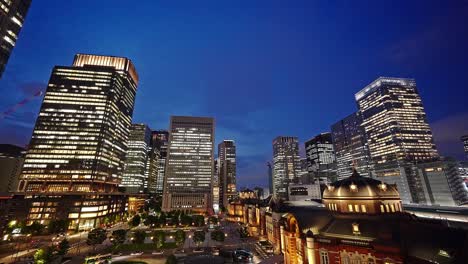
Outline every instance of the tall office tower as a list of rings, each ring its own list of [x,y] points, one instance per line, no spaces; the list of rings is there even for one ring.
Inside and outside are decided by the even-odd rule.
[[[467,159],[468,159],[468,135],[464,135],[466,136],[462,136],[461,139],[463,143],[464,147],[464,151]]]
[[[76,54],[72,66],[57,66],[53,69],[25,159],[18,191],[29,193],[48,193],[58,198],[58,193],[68,194],[73,193],[80,193],[92,195],[117,192],[122,176],[127,145],[133,112],[134,102],[138,81],[138,76],[132,62],[128,58],[107,56]],[[105,217],[106,213],[100,212],[98,217]],[[94,207],[101,209],[105,207]]]
[[[336,181],[336,160],[333,146],[331,133],[327,132],[326,133],[322,133],[307,141],[305,144],[306,157],[308,162],[308,170],[315,173],[319,178],[325,178],[330,181]]]
[[[0,68],[0,78],[1,78],[11,53],[16,43],[18,37],[22,28],[29,8],[32,0],[0,0]]]
[[[159,170],[160,154],[159,150],[155,147],[151,146],[148,152],[148,156],[146,174],[147,172],[146,177],[148,180],[148,184],[147,188],[144,192],[151,194],[162,194],[157,192],[157,183]]]
[[[150,142],[151,138],[151,131],[147,125],[143,124],[132,124],[130,130],[130,135],[128,141],[128,147],[125,159],[125,166],[121,183],[119,186],[124,187],[126,193],[143,193],[148,186],[149,158],[149,154],[151,150]]]
[[[269,162],[267,162],[267,169],[269,182],[269,186],[268,186],[270,196],[271,194],[272,196],[274,192],[273,189],[274,189],[273,184],[274,186],[273,181],[273,173],[272,164]]]
[[[155,193],[161,195],[162,195],[166,168],[166,163],[168,146],[169,134],[168,130],[156,130],[152,132],[152,146],[158,149],[159,152],[158,167],[155,186],[156,190]]]
[[[375,175],[385,182],[397,184],[403,203],[427,203],[424,193],[423,186],[420,178],[412,167],[411,163],[416,163],[435,160],[439,158],[433,139],[432,133],[428,123],[421,99],[417,89],[415,79],[410,79],[380,77],[354,95],[362,117],[362,126],[365,132],[372,162],[375,167]]]
[[[212,186],[212,192],[213,208],[215,213],[218,213],[220,209],[221,200],[220,199],[220,182],[219,178],[220,166],[220,160],[221,159],[217,158],[214,161],[214,168]]]
[[[236,187],[236,148],[235,144],[233,140],[223,140],[218,146],[219,170],[219,177],[220,197],[220,204],[226,208],[228,207],[229,201],[235,198],[237,194]]]
[[[279,136],[273,140],[273,195],[277,198],[288,200],[288,189],[289,183],[296,182],[298,181],[298,178],[301,171],[301,166],[299,152],[298,137]]]
[[[337,166],[337,179],[339,180],[350,177],[353,172],[353,167],[362,176],[371,176],[371,168],[370,157],[364,131],[361,125],[362,121],[361,115],[357,112],[350,115],[339,121],[331,126],[331,130],[332,140],[336,158]]]
[[[25,149],[14,145],[6,144],[0,144],[0,193],[13,192],[17,190],[18,181],[19,181],[20,174],[24,159]]]
[[[190,210],[196,212],[204,213],[211,211],[212,203],[211,197],[212,193],[212,183],[214,163],[214,119],[205,117],[196,117],[174,116],[171,119],[170,132],[163,197],[163,211],[180,210]]]

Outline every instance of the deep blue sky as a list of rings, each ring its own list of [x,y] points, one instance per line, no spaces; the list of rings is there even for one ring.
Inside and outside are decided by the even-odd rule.
[[[46,86],[53,65],[70,65],[75,53],[92,53],[127,57],[133,60],[140,76],[133,122],[145,122],[152,128],[168,128],[169,115],[191,115],[214,116],[217,122],[216,143],[224,139],[234,139],[238,146],[238,180],[240,186],[267,185],[266,163],[272,156],[271,140],[278,135],[299,136],[301,143],[318,133],[329,130],[331,124],[356,110],[353,94],[379,76],[411,77],[416,79],[440,152],[445,155],[463,157],[460,136],[468,131],[468,89],[466,79],[468,75],[468,1],[212,1],[131,1],[105,0],[44,1],[34,0],[25,24],[0,84],[0,110],[3,111]],[[28,144],[39,108],[41,99],[36,98],[7,118],[0,121],[0,143]]]

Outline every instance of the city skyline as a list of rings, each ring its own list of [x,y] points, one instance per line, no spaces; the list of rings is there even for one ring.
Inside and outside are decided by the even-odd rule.
[[[346,66],[351,59],[332,56],[331,62],[308,60],[324,52],[328,54],[345,47],[346,53],[340,52],[337,56],[351,54],[362,55],[364,51],[356,45],[362,44],[359,31],[353,37],[358,43],[353,45],[322,47],[346,36],[331,35],[329,41],[325,32],[316,28],[309,29],[305,26],[312,22],[307,14],[315,12],[315,6],[303,5],[306,15],[295,9],[282,10],[277,7],[269,7],[254,20],[248,16],[263,7],[257,4],[243,16],[238,9],[231,10],[225,6],[208,5],[206,11],[189,5],[178,12],[166,5],[167,16],[158,19],[158,34],[145,34],[139,30],[136,45],[142,49],[128,48],[132,42],[111,41],[139,23],[147,21],[147,9],[161,16],[160,11],[146,3],[141,6],[142,17],[121,31],[110,27],[110,22],[102,21],[98,16],[99,7],[85,14],[91,20],[103,23],[106,38],[88,33],[80,35],[90,24],[77,25],[81,15],[76,13],[77,19],[61,25],[62,15],[42,24],[38,22],[40,17],[48,14],[47,5],[41,6],[33,3],[0,85],[5,95],[0,101],[1,111],[5,111],[18,102],[36,92],[39,85],[44,88],[52,65],[68,65],[72,55],[78,52],[86,52],[130,57],[138,67],[142,79],[135,105],[134,123],[144,123],[155,129],[168,129],[170,115],[213,116],[217,121],[216,144],[226,137],[236,141],[238,152],[238,186],[267,185],[266,162],[271,160],[271,140],[278,134],[298,136],[303,155],[303,142],[318,133],[329,130],[331,125],[356,110],[353,95],[378,76],[406,77],[416,79],[440,154],[464,158],[460,137],[468,131],[465,122],[468,112],[462,98],[463,84],[456,80],[462,74],[465,51],[458,52],[457,57],[447,48],[468,42],[465,34],[454,34],[466,31],[458,23],[467,7],[453,5],[441,8],[433,5],[419,6],[411,2],[402,15],[421,9],[431,14],[438,14],[436,22],[427,20],[420,15],[407,19],[416,25],[397,35],[396,27],[382,22],[375,27],[387,29],[389,36],[376,40],[368,55],[375,55],[394,47],[390,54],[372,59],[360,58],[359,71],[337,64],[341,59]],[[0,120],[0,143],[11,143],[23,146],[29,142],[35,120],[39,111],[40,99],[35,99],[10,116]],[[447,35],[446,44],[432,43],[415,56],[406,54],[402,47],[417,45],[411,43],[431,38],[431,34]],[[245,25],[230,26],[232,22],[256,22],[251,30],[240,35],[242,48],[224,45],[233,39],[235,32],[245,30]],[[276,13],[287,25],[283,33],[272,33],[263,19],[272,19]],[[212,70],[224,64],[215,59],[220,52],[239,56],[226,55],[226,64],[220,71],[235,72],[241,76],[237,82],[232,82],[232,76]],[[63,32],[56,45],[65,49],[53,48],[41,34],[49,26],[52,32]],[[366,20],[359,20],[350,24],[351,29],[362,27],[366,34],[371,33],[369,39],[380,36],[373,27],[363,25]],[[232,94],[232,101],[225,106],[214,103],[212,96],[226,96],[233,91],[233,85],[241,90]],[[142,44],[138,41],[160,39],[164,40],[157,51]],[[208,15],[197,23],[181,23],[175,20],[188,13],[187,21],[196,22],[199,13]],[[279,44],[270,44],[265,52],[252,53],[267,41],[281,39]],[[327,14],[334,12],[332,6],[320,5],[323,14],[316,19],[323,22]],[[426,63],[425,54],[431,54],[433,49],[444,52],[446,57],[435,56]],[[194,41],[190,29],[205,29],[199,41]],[[312,104],[307,98],[318,92],[323,94],[321,102]],[[222,30],[209,24],[216,18],[228,24]],[[302,36],[315,34],[324,44],[308,46],[313,39]],[[282,113],[277,108],[282,99],[288,100],[288,110]],[[146,98],[156,98],[161,94],[169,99],[159,104]],[[31,45],[37,44],[43,54],[33,55]],[[287,58],[278,55],[266,60],[270,55],[284,49]],[[171,67],[186,59],[187,64],[180,70]],[[322,71],[317,66],[322,65],[333,73],[319,76]],[[343,33],[343,27],[338,23],[327,25]],[[173,35],[166,25],[176,27],[181,35]],[[370,5],[359,12],[371,12],[378,7]],[[117,3],[111,9],[121,13],[123,6]],[[220,40],[214,41],[209,37],[222,32]],[[220,46],[218,50],[208,52],[202,47],[213,47]],[[292,92],[283,99],[283,87]],[[190,104],[191,97],[200,99],[198,104]],[[79,4],[82,8],[90,7],[91,3],[84,2]],[[176,50],[182,51],[188,58],[174,54]],[[254,68],[242,67],[251,60]],[[455,44],[454,35],[462,36],[460,40]],[[435,24],[439,26],[434,33],[430,29]],[[292,36],[289,41],[284,40],[288,33]],[[252,72],[257,68],[265,68],[257,73]],[[340,95],[326,98],[328,93]],[[78,7],[68,3],[70,10]],[[276,65],[288,64],[287,69]],[[236,114],[230,107],[241,110]],[[198,52],[206,56],[202,57],[195,56]],[[255,33],[264,33],[253,39]],[[201,65],[200,71],[191,71]],[[293,33],[298,29],[305,34]],[[216,15],[216,10],[221,10],[221,15]],[[222,14],[239,16],[231,18]],[[428,24],[428,29],[418,24]],[[335,73],[341,78],[331,78]],[[79,37],[72,44],[72,37]],[[79,41],[88,38],[94,41]],[[77,31],[68,30],[76,26]],[[184,39],[191,38],[193,44]],[[345,16],[340,22],[348,21]],[[297,52],[292,48],[299,45]],[[178,78],[181,72],[185,78]],[[452,130],[459,133],[451,135]],[[253,47],[244,47],[248,43]]]

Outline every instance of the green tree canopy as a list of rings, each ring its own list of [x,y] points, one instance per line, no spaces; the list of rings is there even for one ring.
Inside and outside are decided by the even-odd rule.
[[[218,218],[213,216],[212,215],[209,219],[209,222],[212,224],[217,224],[218,222]]]
[[[70,245],[68,240],[66,239],[64,239],[58,244],[57,249],[57,255],[64,256],[67,254],[69,249],[70,249]]]
[[[188,226],[192,224],[193,220],[191,216],[185,214],[181,216],[180,223],[185,226]]]
[[[135,231],[133,235],[133,243],[139,244],[143,244],[146,237],[146,235],[145,231],[139,230],[137,231]]]
[[[51,220],[48,225],[48,232],[52,234],[54,234],[67,231],[69,225],[69,221],[65,219],[60,219],[62,220]]]
[[[195,225],[196,226],[203,226],[205,225],[204,218],[202,215],[193,215],[193,217],[192,215],[193,221]]]
[[[165,241],[165,236],[166,238],[165,232],[161,230],[157,230],[153,232],[152,238],[153,242],[155,243],[157,248],[159,248],[163,246]]]
[[[96,245],[102,244],[107,238],[105,230],[101,228],[97,228],[92,230],[88,233],[88,235],[86,243],[91,246],[93,246],[93,249],[95,249]]]
[[[129,224],[130,226],[135,227],[139,226],[141,222],[141,218],[140,215],[136,214],[138,215],[136,215],[130,220]]]
[[[50,247],[46,247],[46,248],[37,250],[34,255],[34,263],[37,264],[45,264],[50,263],[53,257],[53,249]]]
[[[196,244],[200,245],[199,244],[204,242],[205,240],[205,232],[201,230],[197,230],[199,231],[195,231],[193,236],[193,240]]]
[[[124,244],[126,239],[127,231],[128,230],[122,229],[117,229],[119,230],[114,230],[112,233],[112,240],[111,238],[112,243],[116,246]]]
[[[186,236],[184,231],[180,229],[178,229],[175,233],[175,241],[177,245],[181,245],[185,240]]]
[[[224,232],[223,232],[219,230],[214,230],[216,231],[211,232],[211,239],[212,239],[219,242],[223,242],[225,240],[225,236]]]

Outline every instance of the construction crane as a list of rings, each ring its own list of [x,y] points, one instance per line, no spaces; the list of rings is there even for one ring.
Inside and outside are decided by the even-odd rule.
[[[13,114],[17,110],[32,100],[43,95],[43,91],[41,90],[38,91],[32,95],[22,100],[10,108],[0,114],[0,120],[2,120]]]

